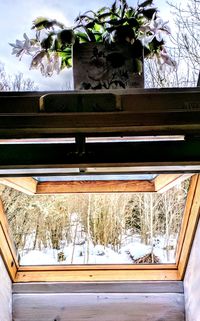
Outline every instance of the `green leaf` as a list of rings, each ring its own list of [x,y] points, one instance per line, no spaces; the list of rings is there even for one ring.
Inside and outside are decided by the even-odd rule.
[[[72,59],[70,58],[71,59],[62,60],[61,63],[61,70],[65,69],[66,68],[71,68],[72,66]]]
[[[62,58],[61,65],[61,69],[68,68],[70,68],[72,65],[72,51],[71,47],[68,47],[65,49],[66,50],[58,53],[61,58]]]
[[[112,5],[111,9],[113,13],[116,13],[116,8],[117,10],[116,4],[116,0]]]
[[[135,28],[139,28],[140,25],[139,24],[138,20],[136,18],[132,17],[133,18],[129,18],[128,17],[127,22],[131,27]]]
[[[53,41],[52,34],[49,35],[49,36],[41,41],[41,47],[46,50],[50,49],[52,47]]]
[[[102,36],[100,33],[99,35],[95,35],[96,42],[102,42],[103,41]]]
[[[80,38],[81,42],[89,42],[89,39],[87,34],[82,32],[78,32],[77,31],[76,36]]]
[[[157,11],[157,9],[155,8],[150,8],[152,9],[147,9],[142,11],[143,15],[150,20],[151,20],[153,16]]]
[[[95,21],[92,21],[85,25],[86,28],[90,28],[93,29],[94,27]]]
[[[44,29],[49,29],[56,25],[57,26],[62,29],[64,28],[64,25],[60,23],[56,20],[51,20],[47,18],[43,17],[39,17],[37,18],[33,21],[33,25],[31,29],[41,30]]]
[[[88,35],[89,41],[94,42],[95,42],[95,37],[92,31],[91,32],[88,28],[84,27],[86,34]]]
[[[106,11],[106,10],[110,10],[110,8],[108,7],[104,7],[100,8],[97,12],[97,15],[99,15]]]
[[[153,4],[153,0],[147,0],[142,3],[137,6],[139,7],[144,7],[149,6]]]
[[[106,22],[109,24],[115,26],[119,26],[123,25],[126,21],[125,17],[124,19],[113,19]]]
[[[143,70],[143,64],[141,60],[136,58],[135,61],[136,72],[139,74],[141,74]]]
[[[57,35],[58,38],[63,46],[66,45],[73,45],[75,41],[75,35],[73,30],[71,29],[64,29],[60,31]]]
[[[135,11],[132,7],[128,7],[130,8],[126,11],[126,16],[127,18],[131,18],[135,16]]]
[[[122,7],[121,10],[121,18],[124,18],[126,11],[128,7],[126,1],[123,1]]]
[[[98,19],[101,21],[105,19],[106,18],[110,17],[111,13],[109,11],[108,13],[104,13],[98,16]]]
[[[96,24],[95,22],[94,27],[93,29],[98,32],[100,32],[102,29],[102,25],[101,25],[97,23]]]
[[[90,19],[91,18],[87,15],[80,15],[75,19],[75,23],[76,22],[80,21],[86,18]]]

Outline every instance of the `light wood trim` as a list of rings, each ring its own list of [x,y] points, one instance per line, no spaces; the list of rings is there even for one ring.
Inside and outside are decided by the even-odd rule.
[[[10,237],[9,225],[6,214],[5,214],[3,206],[3,203],[0,197],[0,223],[2,227],[4,234],[10,250],[14,260],[17,267],[19,267],[18,261],[14,244],[11,235]]]
[[[12,253],[9,246],[8,247],[7,239],[6,239],[2,225],[0,223],[0,253],[2,257],[8,272],[10,276],[12,281],[14,282],[17,271],[17,267],[13,258]]]
[[[150,280],[152,281],[173,280],[175,281],[180,280],[178,275],[177,270],[135,270],[137,271],[129,270],[125,271],[121,270],[91,270],[85,271],[32,271],[28,272],[28,271],[17,272],[15,282],[60,282],[76,282],[99,281],[134,281],[141,280],[145,281]]]
[[[160,174],[153,180],[155,185],[155,190],[160,193],[166,192],[168,190],[175,186],[175,185],[180,183],[188,178],[192,176],[192,174]]]
[[[191,176],[190,184],[187,196],[184,212],[178,240],[176,252],[176,260],[177,264],[178,264],[180,257],[184,240],[187,228],[190,215],[191,207],[192,209],[193,200],[195,192],[198,179],[198,174]]]
[[[0,252],[2,256],[7,269],[12,281],[14,281],[17,272],[18,266],[19,268],[18,262],[14,248],[14,246],[11,240],[9,233],[8,224],[6,216],[4,213],[3,209],[3,205],[1,199],[0,200]]]
[[[178,274],[180,279],[183,279],[187,265],[193,240],[195,235],[196,229],[200,216],[200,175],[197,175],[196,185],[194,189],[194,194],[191,207],[188,216],[188,221],[182,247],[178,264]]]
[[[176,270],[177,268],[176,264],[123,264],[114,264],[116,265],[109,264],[103,265],[105,264],[98,264],[96,265],[49,265],[38,266],[40,265],[32,266],[19,266],[18,271],[21,272],[45,271],[82,271],[95,270],[99,271],[104,270],[109,270],[116,271],[121,270],[125,271],[129,270],[133,271],[140,270]]]
[[[160,174],[151,182],[147,180],[134,180],[130,181],[124,180],[98,181],[66,181],[42,182],[38,183],[36,193],[40,194],[79,193],[98,193],[121,192],[153,192],[157,191],[162,193],[166,191],[171,188],[177,184],[190,177],[193,174]]]
[[[9,177],[4,177],[6,178],[0,178],[0,184],[2,184],[15,189],[21,192],[25,193],[29,195],[32,195],[36,193],[36,190],[37,182],[34,178],[30,177],[17,177],[13,178]]]
[[[113,180],[109,181],[103,180],[105,181],[66,181],[62,182],[58,181],[52,182],[42,182],[37,184],[37,188],[36,193],[39,194],[48,194],[71,193],[104,193],[125,192],[154,192],[155,190],[153,182],[146,180],[145,181],[141,180],[134,180],[130,181],[124,180]]]

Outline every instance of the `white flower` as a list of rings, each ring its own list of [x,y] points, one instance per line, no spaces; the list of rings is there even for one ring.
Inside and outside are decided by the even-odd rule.
[[[174,69],[178,68],[177,67],[177,64],[175,60],[170,57],[165,48],[163,48],[159,55],[159,64],[161,65],[161,69],[163,69],[164,65],[167,65],[173,68]]]
[[[52,53],[48,58],[48,60],[45,67],[44,71],[44,75],[47,76],[52,76],[52,75],[55,71],[58,74],[60,72],[61,68],[61,59],[57,53]]]
[[[142,42],[144,46],[148,46],[151,41],[152,41],[155,37],[157,41],[161,42],[163,39],[163,37],[164,33],[169,34],[171,33],[168,25],[168,22],[164,22],[160,17],[156,18],[156,14],[154,14],[150,22],[148,22],[139,28],[142,34],[139,37],[139,38]]]
[[[144,46],[148,47],[149,43],[154,39],[154,35],[152,35],[148,36],[144,34],[145,35],[143,35],[139,37],[138,37],[141,42],[142,42],[143,46]]]
[[[54,72],[59,73],[61,69],[61,59],[58,54],[59,53],[52,53],[50,54],[48,53],[44,50],[43,50],[35,56],[32,61],[30,68],[33,69],[35,68],[40,70],[42,74],[43,75],[47,77],[50,76],[52,76]]]
[[[171,34],[170,30],[169,26],[168,25],[167,26],[168,22],[165,22],[160,18],[159,17],[155,19],[155,14],[154,14],[151,21],[149,25],[149,30],[155,37],[157,41],[162,41],[163,37],[163,33]]]
[[[26,34],[25,32],[23,36],[25,40],[16,40],[16,42],[15,44],[11,43],[10,44],[13,48],[12,54],[15,55],[21,59],[22,55],[24,54],[31,55],[39,49],[39,47],[34,45],[31,41]]]

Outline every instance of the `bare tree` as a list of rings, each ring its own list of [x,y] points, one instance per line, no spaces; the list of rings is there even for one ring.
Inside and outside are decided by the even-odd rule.
[[[34,80],[33,82],[30,78],[24,78],[23,74],[21,73],[20,72],[14,75],[10,75],[6,73],[4,65],[1,61],[0,64],[0,91],[35,91],[39,89],[35,86]]]
[[[175,20],[176,30],[172,30],[171,43],[167,49],[171,57],[176,61],[177,65],[176,69],[169,72],[169,68],[160,68],[160,66],[156,65],[154,61],[146,61],[145,66],[146,87],[180,87],[197,86],[200,69],[200,40],[199,42],[200,34],[200,0],[187,0],[178,5],[171,2],[168,2]]]

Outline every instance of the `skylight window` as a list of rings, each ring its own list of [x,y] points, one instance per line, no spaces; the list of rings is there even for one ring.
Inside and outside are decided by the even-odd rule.
[[[112,193],[112,185],[109,193],[81,192],[81,185],[92,183],[98,189],[98,185],[103,185],[111,182],[107,181],[69,181],[64,177],[58,182],[59,177],[48,177],[38,178],[36,191],[35,195],[29,195],[19,190],[19,179],[7,179],[1,189],[1,198],[3,202],[4,211],[7,216],[11,232],[19,257],[19,265],[82,265],[93,264],[97,265],[106,264],[126,265],[143,264],[170,264],[176,262],[176,250],[190,179],[185,175],[135,175],[135,184],[141,184],[145,188],[144,181],[155,185],[158,190],[127,192]],[[79,193],[68,193],[59,189],[66,184],[68,190],[80,182]],[[8,187],[10,181],[17,183],[18,190]],[[115,181],[125,185],[131,182],[126,181]]]

